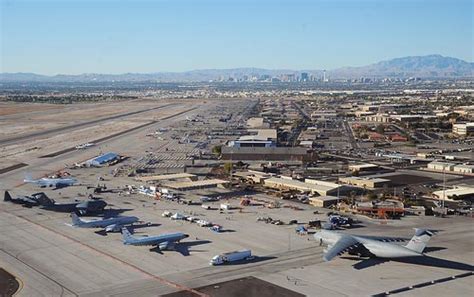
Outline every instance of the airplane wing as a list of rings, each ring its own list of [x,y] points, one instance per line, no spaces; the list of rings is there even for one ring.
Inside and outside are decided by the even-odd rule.
[[[383,242],[404,242],[409,240],[409,238],[395,237],[374,236],[370,236],[362,235],[360,236],[358,235],[354,237],[358,237],[366,239],[375,240]]]
[[[335,257],[344,253],[349,250],[354,248],[358,245],[360,244],[354,237],[350,236],[341,236],[341,238],[333,245],[327,250],[323,257],[324,261],[329,261],[333,259]]]

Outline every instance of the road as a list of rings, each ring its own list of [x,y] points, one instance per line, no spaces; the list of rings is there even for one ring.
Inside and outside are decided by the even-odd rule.
[[[343,121],[343,124],[345,128],[346,132],[350,142],[353,149],[355,149],[359,148],[359,146],[357,142],[354,137],[352,129],[347,121]]]

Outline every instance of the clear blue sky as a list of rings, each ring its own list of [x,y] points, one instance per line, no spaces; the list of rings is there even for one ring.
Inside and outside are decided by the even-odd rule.
[[[358,66],[402,56],[436,54],[456,57],[469,61],[473,60],[473,5],[471,0],[323,0],[305,1],[296,0],[250,1],[219,0],[211,1],[188,0],[151,1],[139,0],[132,1],[106,0],[85,1],[75,0],[48,1],[38,0],[1,0],[1,49],[0,72],[32,72],[44,74],[113,73],[139,72],[180,71],[209,68],[257,67],[276,69],[331,69],[343,66]]]

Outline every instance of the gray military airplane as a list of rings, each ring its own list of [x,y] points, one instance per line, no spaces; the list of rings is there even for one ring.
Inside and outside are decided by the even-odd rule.
[[[43,192],[42,195],[37,199],[42,209],[59,212],[77,212],[81,215],[91,214],[96,213],[102,213],[107,205],[105,201],[99,199],[82,201],[77,201],[65,203],[58,203],[54,200],[49,198]]]
[[[136,237],[131,234],[128,229],[124,227],[122,230],[123,243],[126,245],[131,245],[144,246],[148,245],[157,247],[159,251],[166,250],[174,249],[176,243],[185,238],[189,237],[189,235],[182,233],[174,233],[164,234],[156,236]]]
[[[76,213],[71,213],[72,221],[71,226],[75,227],[84,228],[102,228],[106,232],[118,232],[126,225],[132,224],[139,221],[138,217],[130,216],[122,216],[107,218],[99,220],[94,220],[86,221],[82,220],[78,217]]]
[[[405,239],[393,237],[381,237],[373,236],[353,235],[327,230],[322,230],[314,234],[314,238],[322,245],[328,245],[328,247],[324,252],[323,259],[328,262],[335,257],[347,252],[352,255],[356,255],[366,257],[391,258],[398,258],[424,256],[423,252],[429,240],[434,233],[428,230],[415,228],[415,234],[405,247],[391,242],[396,242],[405,241]]]
[[[22,206],[32,208],[30,207],[36,206],[40,204],[39,199],[43,196],[45,196],[45,194],[41,192],[42,193],[37,193],[33,194],[30,196],[17,196],[16,198],[12,198],[12,197],[8,191],[5,191],[4,196],[4,201],[9,202],[11,202],[17,204],[21,204]]]
[[[71,186],[77,183],[78,182],[76,179],[72,178],[47,178],[33,179],[30,175],[26,175],[24,181],[26,183],[33,183],[38,185],[43,188],[48,187],[61,188]]]

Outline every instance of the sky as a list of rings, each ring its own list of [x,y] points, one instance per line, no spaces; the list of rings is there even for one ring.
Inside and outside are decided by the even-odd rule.
[[[0,72],[29,72],[51,75],[58,74],[152,72],[172,71],[177,72],[198,69],[219,69],[243,67],[255,67],[273,69],[332,69],[345,66],[360,66],[397,57],[436,54],[455,57],[472,62],[474,53],[473,28],[473,0],[281,0],[219,0],[123,0],[1,0],[0,44]]]

